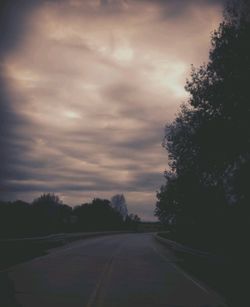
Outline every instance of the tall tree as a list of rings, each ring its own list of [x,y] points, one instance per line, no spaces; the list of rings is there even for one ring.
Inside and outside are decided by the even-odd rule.
[[[173,204],[175,204],[175,215],[191,217],[199,227],[219,224],[223,219],[226,224],[226,218],[232,214],[237,225],[250,223],[247,212],[250,195],[248,186],[250,170],[250,98],[249,85],[250,63],[250,5],[249,1],[243,0],[241,1],[230,1],[225,8],[224,19],[217,30],[212,34],[211,47],[208,63],[196,69],[192,67],[191,78],[187,81],[186,89],[190,94],[190,99],[181,109],[174,122],[166,126],[165,138],[163,144],[168,151],[171,171],[176,179],[167,176],[167,183],[158,194],[158,200],[156,214],[162,220],[173,213]]]
[[[125,198],[123,194],[115,194],[111,199],[111,204],[112,208],[118,212],[122,216],[123,220],[125,220],[128,214],[127,206]]]

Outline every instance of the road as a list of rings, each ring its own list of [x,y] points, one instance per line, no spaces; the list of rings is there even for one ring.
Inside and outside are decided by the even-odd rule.
[[[23,307],[132,307],[156,307],[160,306],[169,307],[218,307],[224,306],[222,298],[180,269],[174,262],[174,255],[167,248],[156,242],[151,234],[121,234],[82,240],[53,250],[47,255],[13,267],[8,274],[14,288],[16,302]]]

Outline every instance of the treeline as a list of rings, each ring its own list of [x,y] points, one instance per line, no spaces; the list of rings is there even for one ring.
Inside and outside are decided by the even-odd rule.
[[[166,183],[157,194],[158,201],[156,205],[155,214],[172,232],[172,236],[183,241],[192,242],[203,247],[213,246],[222,249],[226,247],[237,252],[237,247],[245,247],[248,237],[250,221],[249,211],[250,201],[250,83],[250,46],[249,42],[250,34],[250,6],[249,1],[231,1],[227,6],[224,13],[224,19],[217,30],[213,33],[212,37],[208,63],[196,69],[192,68],[191,78],[187,81],[186,88],[190,95],[188,102],[183,105],[174,121],[166,126],[165,135],[163,145],[168,152],[169,162],[169,171],[165,172]]]
[[[62,232],[76,232],[120,230],[136,230],[138,224],[140,220],[138,216],[132,214],[124,216],[115,208],[112,207],[109,200],[96,198],[90,203],[86,203],[79,206],[71,207],[63,203],[57,195],[51,194],[44,194],[30,203],[19,200],[12,202],[6,202],[0,201],[0,237],[4,238],[38,236]]]

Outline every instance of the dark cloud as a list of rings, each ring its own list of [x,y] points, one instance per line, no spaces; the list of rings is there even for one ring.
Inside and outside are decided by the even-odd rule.
[[[7,52],[16,48],[20,42],[25,31],[27,26],[26,21],[27,21],[27,17],[38,4],[38,1],[27,0],[23,0],[19,1],[15,0],[11,1],[7,0],[2,0],[0,4],[0,48],[1,58]]]
[[[198,0],[200,1],[194,0],[154,0],[154,3],[156,3],[162,6],[167,6],[174,7],[180,11],[181,11],[189,6],[195,4],[195,5],[199,4],[198,5],[202,4],[203,5],[208,5],[219,4],[221,5],[228,1],[226,0]],[[151,3],[153,1],[149,0],[133,0],[131,1],[135,1],[147,3]]]
[[[0,80],[0,147],[1,148],[0,155],[0,185],[2,186],[5,179],[11,176],[16,177],[25,177],[25,171],[21,174],[17,174],[13,167],[16,161],[23,162],[21,157],[26,147],[22,141],[25,137],[20,134],[20,128],[27,124],[27,123],[13,108],[11,96],[8,90],[7,82],[8,82],[3,73],[4,59],[8,52],[14,50],[18,47],[27,28],[26,19],[27,21],[27,15],[31,14],[32,10],[38,5],[37,1],[26,0],[18,1],[13,1],[3,0],[0,4],[0,65],[1,69]],[[3,188],[2,187],[0,193],[2,193]]]
[[[101,7],[105,9],[120,10],[126,10],[130,6],[136,3],[137,4],[139,3],[143,5],[157,6],[161,7],[161,12],[163,17],[170,18],[175,18],[180,16],[184,14],[191,8],[195,6],[206,7],[213,5],[219,5],[222,7],[228,0],[198,0],[200,1],[194,0],[153,0],[155,1],[149,0],[100,0]]]

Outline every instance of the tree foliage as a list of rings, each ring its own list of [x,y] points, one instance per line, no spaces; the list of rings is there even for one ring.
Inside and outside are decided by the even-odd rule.
[[[123,218],[125,220],[128,214],[128,211],[126,202],[125,198],[123,194],[115,194],[111,199],[111,204],[112,208],[118,212]]]
[[[79,231],[91,231],[108,230],[112,230],[123,229],[124,227],[123,223],[123,219],[120,213],[113,209],[109,200],[96,198],[90,203],[86,203],[76,207],[73,212],[77,217],[76,229]]]
[[[247,213],[250,197],[248,185],[250,166],[250,95],[249,86],[250,64],[250,6],[249,1],[230,1],[226,7],[223,20],[212,36],[208,63],[196,69],[192,67],[191,76],[185,86],[190,95],[188,102],[182,106],[179,113],[173,122],[166,127],[163,145],[168,150],[170,171],[165,175],[167,182],[158,193],[155,213],[161,221],[168,223],[174,216],[176,221],[188,221],[199,229],[203,228],[210,232],[212,228],[220,227],[222,222],[229,225],[234,222],[238,228],[249,223],[249,217]]]
[[[47,193],[49,194],[44,194],[37,198],[30,204],[19,200],[12,202],[0,202],[0,237],[18,237],[44,235],[61,232],[90,231],[127,230],[125,229],[135,230],[136,226],[140,221],[138,216],[131,215],[124,219],[124,217],[120,211],[112,207],[110,201],[106,199],[95,198],[92,202],[83,204],[79,206],[71,207],[63,203],[63,202],[58,195]]]

